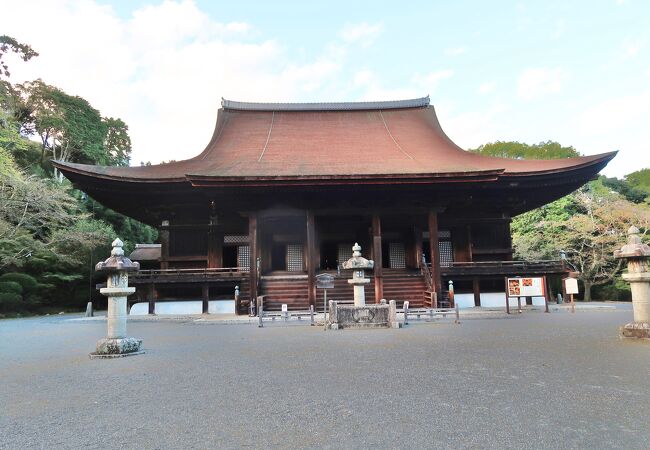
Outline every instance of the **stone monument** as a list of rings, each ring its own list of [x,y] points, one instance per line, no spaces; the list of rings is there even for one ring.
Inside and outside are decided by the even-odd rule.
[[[353,256],[343,264],[342,268],[353,271],[352,279],[347,280],[349,284],[353,285],[354,293],[354,305],[340,305],[334,301],[329,301],[329,317],[326,323],[326,329],[361,328],[399,328],[396,315],[396,302],[392,299],[387,305],[385,299],[379,304],[365,305],[365,285],[371,281],[365,277],[365,269],[374,269],[374,262],[361,257],[361,248],[357,242],[352,248]]]
[[[628,242],[621,249],[614,252],[615,258],[623,258],[627,259],[628,265],[628,271],[622,275],[623,279],[629,282],[631,286],[634,320],[620,328],[621,337],[632,338],[641,338],[650,339],[650,273],[648,270],[648,259],[650,256],[650,246],[642,243],[639,229],[633,226],[628,229]]]
[[[123,243],[119,238],[113,241],[111,255],[107,260],[97,263],[95,270],[108,273],[106,288],[100,288],[100,293],[108,297],[107,326],[108,331],[107,337],[99,340],[96,346],[96,352],[90,354],[90,358],[114,358],[135,355],[144,353],[141,349],[142,340],[134,338],[127,337],[127,296],[135,292],[135,287],[128,287],[128,272],[138,271],[140,266],[138,262],[132,262],[129,258],[124,256]]]

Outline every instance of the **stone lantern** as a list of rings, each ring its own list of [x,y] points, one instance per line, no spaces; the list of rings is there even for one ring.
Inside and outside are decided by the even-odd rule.
[[[648,259],[650,256],[650,246],[642,243],[639,229],[633,226],[628,229],[628,242],[621,249],[614,252],[615,258],[623,258],[627,259],[628,265],[628,271],[622,275],[623,279],[629,282],[631,286],[634,320],[619,329],[623,337],[643,338],[650,339],[650,273],[648,270]]]
[[[352,248],[353,252],[353,256],[343,264],[343,269],[353,269],[353,277],[347,281],[354,286],[354,306],[365,306],[365,284],[370,283],[370,279],[365,278],[365,269],[374,269],[374,261],[365,259],[361,255],[361,246],[356,242]]]
[[[127,337],[126,333],[127,325],[127,296],[135,292],[135,287],[128,287],[128,272],[138,271],[140,267],[139,262],[132,262],[129,258],[124,256],[123,243],[119,238],[112,242],[111,256],[103,262],[97,263],[95,269],[108,274],[106,287],[100,289],[100,293],[108,297],[107,327],[108,331],[107,337],[99,340],[96,347],[96,352],[90,354],[91,358],[111,358],[134,355],[144,353],[140,349],[143,340]]]

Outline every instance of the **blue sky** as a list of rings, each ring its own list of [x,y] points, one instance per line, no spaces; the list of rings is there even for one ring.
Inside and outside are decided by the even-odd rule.
[[[32,45],[42,56],[26,64],[14,63],[14,82],[38,77],[88,99],[106,115],[123,117],[130,126],[134,144],[133,163],[187,158],[201,151],[211,134],[220,98],[271,101],[329,101],[401,98],[430,95],[446,133],[465,148],[496,140],[516,140],[533,143],[548,139],[575,146],[583,155],[618,150],[622,151],[604,173],[620,176],[650,164],[650,1],[576,1],[406,2],[358,1],[338,2],[104,1],[26,0],[7,7],[0,22],[2,31]],[[40,14],[23,14],[31,6]]]

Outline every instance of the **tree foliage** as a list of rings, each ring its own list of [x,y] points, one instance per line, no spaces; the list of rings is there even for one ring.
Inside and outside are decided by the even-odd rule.
[[[485,144],[473,149],[468,150],[473,152],[488,156],[519,159],[553,159],[571,157],[576,157],[581,155],[572,147],[562,147],[559,143],[552,141],[545,141],[531,145],[514,141],[498,141]]]
[[[0,38],[0,79],[3,77],[10,77],[9,67],[4,57],[8,54],[11,53],[17,54],[23,61],[28,61],[32,58],[38,56],[38,53],[32,49],[29,45],[18,42],[16,39],[6,35],[2,35]]]
[[[157,237],[154,229],[101,206],[88,199],[59,176],[57,183],[48,173],[51,167],[44,157],[87,163],[111,165],[128,165],[131,148],[128,126],[119,118],[105,118],[83,98],[70,95],[39,80],[15,86],[0,78],[0,265],[1,309],[6,312],[54,306],[73,305],[78,306],[97,294],[93,286],[95,280],[94,263],[110,254],[110,242],[118,235],[132,248],[136,242],[151,243]],[[24,56],[37,56],[10,39],[4,41],[9,47],[0,47],[1,57],[8,51],[24,51]],[[10,287],[17,283],[24,288],[22,296]],[[38,136],[41,143],[30,140],[30,136]]]
[[[609,178],[601,175],[600,179],[603,185],[604,186],[622,195],[627,200],[634,203],[643,203],[648,195],[648,193],[641,189],[635,187],[627,181],[616,178]]]
[[[545,206],[521,215],[514,219],[512,226],[515,255],[516,259],[558,259],[561,250],[566,252],[567,259],[580,274],[579,278],[584,284],[584,300],[590,300],[592,287],[615,283],[622,269],[622,261],[614,259],[613,252],[625,242],[626,232],[630,225],[635,225],[643,230],[650,230],[650,208],[632,203],[619,194],[608,189],[600,179],[589,184],[570,195]]]

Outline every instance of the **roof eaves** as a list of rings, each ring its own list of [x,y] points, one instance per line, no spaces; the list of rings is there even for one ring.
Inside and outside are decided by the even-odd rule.
[[[272,103],[242,102],[230,100],[222,98],[221,105],[224,109],[247,111],[333,111],[382,110],[412,108],[417,108],[429,106],[430,102],[428,94],[426,97],[412,99],[383,101],[349,102],[328,102],[306,103]]]

